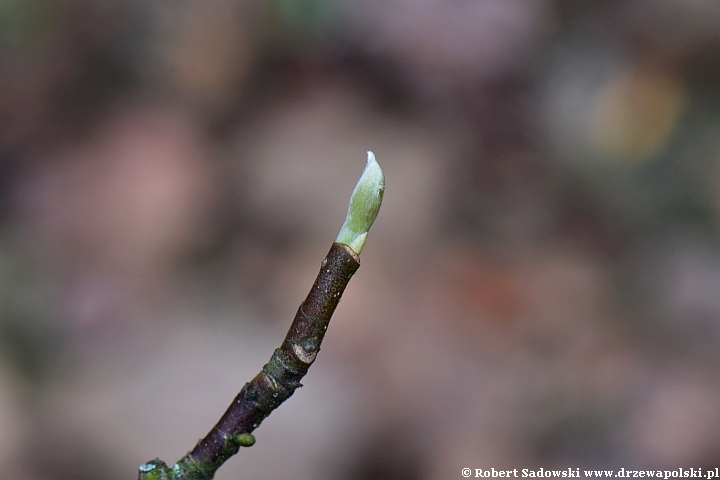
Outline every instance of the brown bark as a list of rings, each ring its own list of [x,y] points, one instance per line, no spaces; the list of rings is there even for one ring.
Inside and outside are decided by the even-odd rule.
[[[315,359],[331,318],[349,281],[360,265],[357,254],[345,244],[334,243],[323,261],[315,282],[305,300],[300,306],[281,346],[275,350],[270,360],[254,378],[243,387],[219,421],[191,452],[178,462],[174,471],[158,460],[141,467],[140,479],[165,478],[212,479],[216,470],[242,446],[251,446],[255,439],[250,435],[270,413],[293,394]]]

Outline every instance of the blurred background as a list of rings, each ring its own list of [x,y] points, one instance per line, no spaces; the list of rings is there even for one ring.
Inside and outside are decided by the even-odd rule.
[[[720,461],[720,4],[711,0],[604,1],[542,0],[365,0],[110,1],[0,0],[0,472],[12,480],[136,479],[137,466],[157,456],[173,464],[207,433],[246,381],[252,379],[279,344],[344,219],[350,194],[371,148],[386,172],[385,202],[361,257],[363,263],[338,308],[317,361],[298,392],[256,430],[257,443],[221,467],[217,479],[455,479],[463,468],[715,468]]]

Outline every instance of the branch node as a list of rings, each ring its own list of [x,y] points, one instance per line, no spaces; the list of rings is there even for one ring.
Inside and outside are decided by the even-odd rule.
[[[292,344],[293,351],[299,360],[304,363],[309,365],[313,363],[317,355],[317,351],[307,350],[297,343]]]

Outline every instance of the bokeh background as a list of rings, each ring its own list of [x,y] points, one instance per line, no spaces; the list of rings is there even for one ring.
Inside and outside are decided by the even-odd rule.
[[[0,473],[15,480],[136,479],[137,466],[157,456],[172,464],[195,445],[280,343],[345,216],[348,198],[372,148],[387,175],[385,202],[363,252],[362,265],[338,308],[317,361],[298,392],[256,430],[257,444],[227,462],[217,479],[453,479],[469,468],[715,468],[720,464],[720,3],[711,0],[603,1],[543,0],[367,0],[108,1],[0,0]]]

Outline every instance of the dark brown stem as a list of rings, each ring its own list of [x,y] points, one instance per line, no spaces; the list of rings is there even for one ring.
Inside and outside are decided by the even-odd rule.
[[[281,346],[275,350],[270,360],[254,378],[245,385],[216,425],[210,431],[173,469],[168,468],[162,461],[156,460],[141,467],[139,478],[143,480],[170,478],[199,479],[212,479],[216,470],[242,446],[251,446],[255,439],[251,434],[270,413],[293,394],[315,359],[333,313],[350,279],[360,266],[358,256],[346,244],[334,243],[324,260],[314,284],[305,300],[300,306]]]

